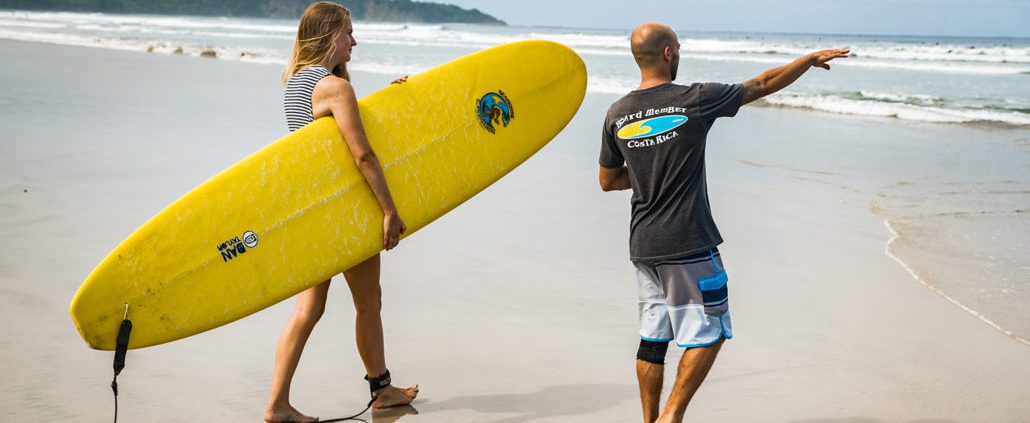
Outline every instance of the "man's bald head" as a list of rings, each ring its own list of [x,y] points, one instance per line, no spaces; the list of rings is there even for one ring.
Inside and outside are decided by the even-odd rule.
[[[642,67],[661,63],[666,47],[673,51],[678,51],[678,39],[674,30],[667,26],[659,23],[649,22],[640,25],[635,28],[631,36],[631,50],[637,64]]]

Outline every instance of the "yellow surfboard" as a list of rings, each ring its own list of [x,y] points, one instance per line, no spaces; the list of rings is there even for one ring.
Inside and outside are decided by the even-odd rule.
[[[382,248],[382,212],[370,188],[356,167],[332,117],[324,117],[263,148],[200,185],[153,217],[113,250],[89,275],[72,300],[70,314],[83,339],[93,348],[112,351],[126,305],[133,328],[129,348],[141,348],[180,339],[235,321],[272,305],[333,276],[378,253]],[[492,48],[449,62],[359,100],[359,109],[370,143],[380,159],[389,187],[410,235],[475,195],[519,165],[551,140],[571,120],[585,95],[586,73],[582,60],[569,48],[549,41],[525,41]]]

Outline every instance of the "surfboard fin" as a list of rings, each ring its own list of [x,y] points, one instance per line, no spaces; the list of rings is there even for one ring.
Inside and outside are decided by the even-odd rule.
[[[128,317],[128,304],[125,304],[125,313],[122,320],[116,340],[116,346],[114,359],[113,363],[114,375],[111,385],[114,395],[115,403],[114,422],[117,423],[117,417],[118,407],[117,398],[118,394],[117,377],[125,366],[125,359],[127,352],[129,340],[132,328],[132,324]]]

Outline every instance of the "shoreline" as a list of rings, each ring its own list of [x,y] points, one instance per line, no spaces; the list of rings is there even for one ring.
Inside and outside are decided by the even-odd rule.
[[[885,245],[884,252],[887,256],[894,260],[911,275],[913,279],[921,284],[928,289],[975,318],[994,329],[1018,342],[1030,347],[1030,340],[1024,338],[1017,335],[1012,331],[1001,326],[990,319],[982,313],[967,306],[949,295],[935,286],[927,282],[902,259],[895,254],[891,249],[892,244],[902,236],[892,226],[888,219],[871,210],[871,213],[881,218],[885,226],[892,235]]]
[[[887,183],[896,181],[849,181],[844,174],[815,167],[807,168],[815,163],[770,164],[738,159],[742,163],[753,167],[774,169],[789,174],[793,174],[795,178],[827,184],[847,192],[861,195],[864,201],[869,201],[868,213],[878,219],[888,229],[888,234],[884,239],[883,252],[907,272],[911,280],[923,286],[977,320],[1020,344],[1030,347],[1029,327],[1016,325],[1011,318],[1006,322],[997,317],[997,312],[988,305],[970,306],[952,291],[955,287],[941,287],[941,280],[918,271],[914,267],[927,267],[929,262],[962,267],[950,264],[948,255],[938,253],[934,258],[918,257],[909,252],[898,252],[898,242],[905,240],[917,240],[925,244],[931,239],[928,234],[906,233],[895,228],[902,219],[913,219],[900,212],[909,208],[910,204],[886,204],[880,199],[890,187]],[[921,122],[907,122],[907,130],[926,129],[942,133],[952,126],[965,131],[986,131],[992,133],[1015,133],[1023,128],[1000,128],[995,125],[961,124],[956,125]],[[845,120],[859,124],[866,122],[876,125],[892,124],[876,117],[834,114],[828,113],[828,118]],[[996,143],[993,147],[1010,145],[1011,141],[1003,137],[1004,141],[993,140],[984,142]],[[782,108],[787,113],[804,113],[788,108]],[[966,266],[967,273],[974,273],[976,268]],[[1016,149],[1027,150],[1022,144],[1016,144]],[[913,186],[912,191],[919,191],[920,187]],[[910,184],[906,179],[899,184]],[[960,209],[971,205],[955,206]]]

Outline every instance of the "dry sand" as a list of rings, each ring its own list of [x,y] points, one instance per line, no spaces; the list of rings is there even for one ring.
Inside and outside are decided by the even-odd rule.
[[[1030,422],[1030,403],[1024,399],[1030,372],[1030,348],[985,325],[918,283],[883,250],[891,235],[862,192],[833,182],[818,169],[792,168],[772,150],[847,157],[865,133],[890,136],[894,123],[773,109],[745,108],[737,118],[720,121],[709,138],[709,173],[714,212],[727,242],[721,247],[729,274],[735,331],[687,414],[689,421],[878,423],[883,422]],[[66,311],[72,295],[93,265],[142,222],[187,190],[283,133],[277,66],[0,41],[2,94],[0,98],[0,316],[6,336],[0,339],[0,403],[10,421],[108,421],[111,417],[111,353],[90,350],[79,338]],[[375,416],[376,422],[635,422],[640,414],[632,366],[637,342],[634,279],[627,257],[628,193],[603,194],[596,184],[597,127],[613,97],[589,95],[577,117],[553,143],[505,179],[384,255],[383,281],[388,364],[398,384],[420,383],[423,391],[413,408]],[[124,421],[259,421],[268,393],[274,344],[293,304],[289,300],[238,322],[179,342],[131,352],[121,377],[120,416]],[[362,408],[368,393],[353,342],[353,312],[347,290],[334,281],[327,312],[311,339],[294,383],[293,402],[300,410],[325,417],[349,414]],[[358,91],[366,94],[388,83],[388,76],[357,74]]]

